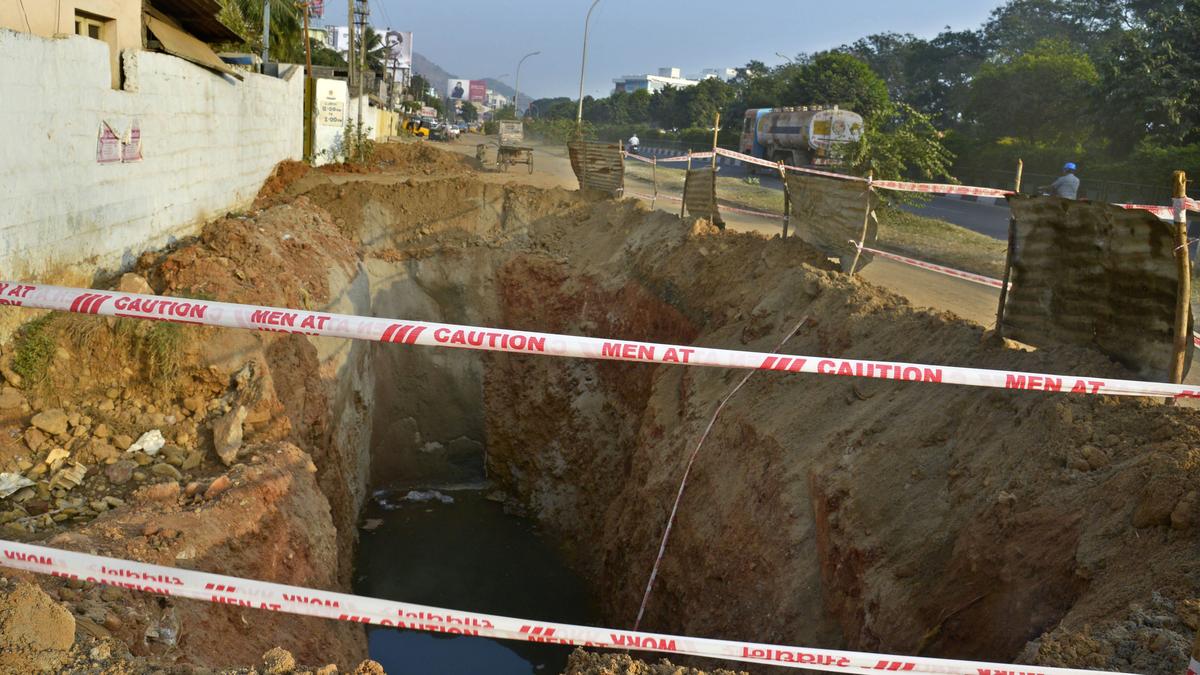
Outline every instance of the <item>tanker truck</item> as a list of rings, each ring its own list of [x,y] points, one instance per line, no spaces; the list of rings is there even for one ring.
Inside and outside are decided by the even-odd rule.
[[[861,139],[864,127],[863,116],[848,110],[841,110],[836,106],[828,107],[795,107],[751,109],[746,111],[739,149],[744,154],[774,162],[782,161],[793,166],[834,165],[838,164],[835,150],[838,146]]]

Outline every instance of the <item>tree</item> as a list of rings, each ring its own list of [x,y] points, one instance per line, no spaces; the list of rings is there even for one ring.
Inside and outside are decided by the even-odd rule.
[[[343,58],[341,54],[334,50],[329,48],[319,41],[310,37],[311,53],[312,63],[317,66],[324,66],[338,68],[344,68],[348,66],[347,61]]]
[[[993,53],[1010,57],[1035,48],[1045,40],[1061,40],[1094,56],[1103,52],[1121,32],[1123,21],[1130,6],[1137,4],[1142,0],[1010,0],[1006,4],[994,10],[983,28],[983,35],[988,50]]]
[[[478,110],[472,102],[468,101],[463,101],[460,112],[460,116],[463,121],[470,123],[476,122],[479,119]]]
[[[886,83],[863,61],[848,54],[828,52],[821,54],[799,67],[784,86],[784,97],[788,105],[839,105],[857,112],[865,117],[886,110],[889,99]]]
[[[1200,0],[1186,0],[1182,2],[1131,1],[1131,28],[1116,41],[1111,51],[1101,62],[1102,90],[1100,125],[1113,141],[1116,152],[1126,153],[1144,139],[1163,144],[1200,143]]]
[[[933,125],[929,117],[905,103],[894,103],[875,111],[865,119],[865,128],[862,138],[845,149],[845,159],[860,176],[872,172],[878,179],[902,179],[916,177],[931,180],[951,177],[951,163],[955,157],[942,145],[941,135]]]
[[[1044,40],[1032,49],[1005,61],[985,64],[972,82],[968,110],[970,117],[978,126],[978,132],[988,138],[1012,137],[1036,143],[1062,145],[1075,145],[1087,138],[1090,103],[1099,81],[1098,71],[1086,54],[1062,40]]]

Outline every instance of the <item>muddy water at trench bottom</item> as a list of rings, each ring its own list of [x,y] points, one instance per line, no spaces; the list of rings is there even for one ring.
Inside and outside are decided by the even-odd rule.
[[[364,508],[355,576],[356,594],[445,608],[549,621],[588,624],[595,618],[583,583],[562,564],[551,543],[544,538],[530,520],[506,514],[503,505],[487,498],[487,491],[477,488],[464,489],[418,490],[413,494],[407,489],[377,491]],[[368,633],[370,656],[381,663],[389,675],[540,675],[561,672],[572,647],[371,626]]]

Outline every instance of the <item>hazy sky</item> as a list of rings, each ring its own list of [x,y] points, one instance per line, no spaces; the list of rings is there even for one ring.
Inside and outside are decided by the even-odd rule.
[[[815,2],[808,0],[601,0],[592,15],[585,93],[604,96],[612,91],[612,78],[627,74],[656,73],[659,67],[678,66],[687,75],[708,67],[736,67],[754,58],[773,65],[782,61],[775,52],[791,55],[833,47],[872,33],[892,31],[930,37],[948,25],[956,29],[977,27],[1002,0],[840,0]],[[371,0],[372,24],[414,31],[414,48],[450,72],[467,79],[511,75],[503,80],[511,85],[518,60],[527,52],[539,50],[543,53],[526,61],[521,74],[521,89],[534,96],[577,96],[583,26],[589,0]],[[345,24],[346,2],[326,0],[326,24]]]

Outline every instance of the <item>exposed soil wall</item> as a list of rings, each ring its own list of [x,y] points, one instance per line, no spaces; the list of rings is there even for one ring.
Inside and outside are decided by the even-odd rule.
[[[1158,403],[793,374],[757,373],[726,407],[694,468],[643,627],[657,631],[797,644],[1162,672],[1178,672],[1200,612],[1200,569],[1196,565],[1200,414]],[[52,324],[65,346],[40,389],[25,382],[4,419],[15,440],[0,458],[0,468],[42,461],[58,442],[92,468],[81,492],[128,496],[121,506],[16,529],[23,538],[304,585],[345,588],[350,575],[359,505],[370,483],[421,482],[426,475],[477,477],[485,446],[488,474],[557,538],[573,565],[591,582],[609,624],[631,626],[684,464],[717,403],[743,374],[721,370],[378,345],[300,336],[190,328],[179,371],[166,381],[152,379],[146,350],[123,353],[121,325],[84,319]],[[624,202],[586,200],[575,194],[474,181],[458,163],[434,177],[398,155],[391,175],[296,171],[279,177],[258,213],[220,220],[170,253],[144,256],[138,268],[156,292],[352,313],[766,351],[804,318],[783,352],[1082,374],[1124,375],[1119,366],[1092,351],[1064,348],[1027,352],[988,340],[980,327],[946,314],[915,310],[900,298],[842,274],[803,242],[731,233]],[[287,647],[304,662],[353,661],[364,649],[361,630],[181,601],[174,605],[196,632],[176,657],[198,664],[254,663],[269,644]],[[155,425],[198,462],[114,486],[107,468],[127,458],[94,451],[101,420],[133,438]],[[131,645],[155,617],[153,598],[102,598],[99,589],[82,589],[125,622],[114,631]],[[62,437],[27,443],[32,413],[57,407],[81,413]],[[220,420],[245,406],[245,446],[227,466],[218,456]],[[55,597],[85,615],[83,597],[42,580]],[[223,476],[232,484],[224,495],[204,495]],[[21,501],[9,522],[24,523],[31,504]],[[15,358],[11,348],[0,356],[1,374]],[[120,602],[146,611],[117,613]]]

